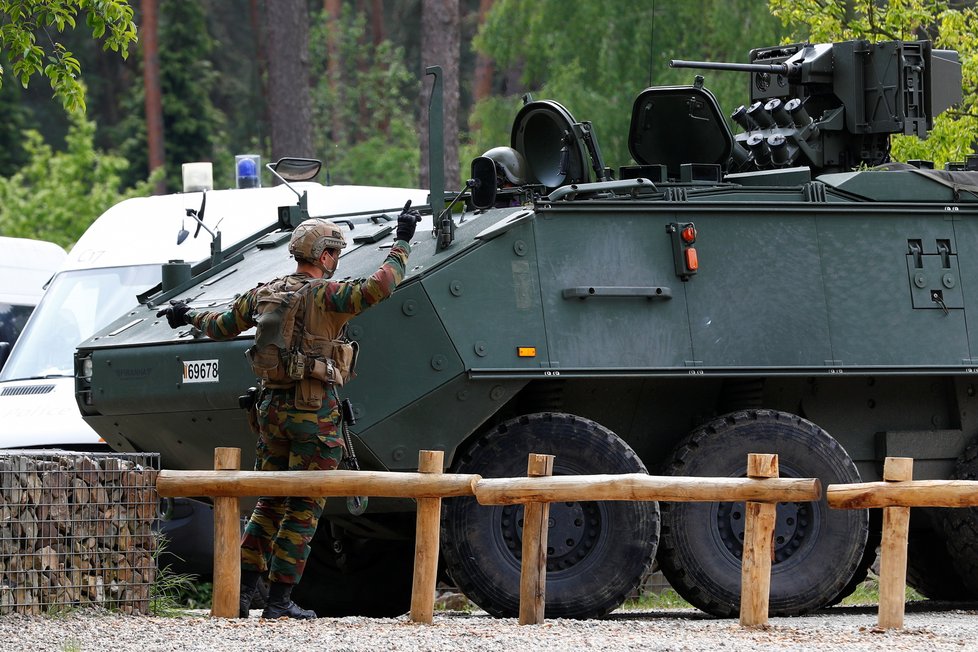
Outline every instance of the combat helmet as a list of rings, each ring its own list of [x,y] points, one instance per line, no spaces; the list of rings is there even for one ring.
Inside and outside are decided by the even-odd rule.
[[[316,218],[303,221],[295,228],[292,234],[289,245],[289,252],[298,260],[304,261],[321,268],[319,260],[323,252],[329,249],[341,249],[347,246],[345,239],[339,226],[328,220]]]
[[[485,152],[483,156],[493,160],[497,169],[511,184],[518,186],[527,184],[526,174],[527,164],[522,154],[518,151],[510,147],[501,146],[493,148]]]

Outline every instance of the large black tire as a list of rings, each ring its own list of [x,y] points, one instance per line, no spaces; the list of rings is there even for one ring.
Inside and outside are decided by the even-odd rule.
[[[730,477],[744,477],[748,453],[777,453],[781,477],[819,477],[824,487],[831,483],[859,483],[858,470],[842,447],[826,431],[798,416],[778,411],[749,410],[732,413],[695,430],[676,447],[666,470],[668,475]],[[818,502],[778,504],[770,598],[770,615],[797,615],[825,606],[838,597],[865,562],[869,520],[868,510],[830,510],[824,498]],[[658,555],[659,566],[675,590],[692,604],[706,612],[724,618],[739,614],[744,503],[662,503],[662,530]]]
[[[971,600],[975,596],[967,588],[958,574],[948,550],[943,531],[936,531],[932,529],[913,529],[911,520],[911,528],[908,539],[906,582],[923,596],[932,600],[955,601]]]
[[[869,522],[867,542],[864,547],[863,556],[852,577],[839,593],[824,606],[834,606],[853,593],[860,584],[867,579],[870,570],[874,569],[878,560],[879,550],[882,538],[882,510],[868,510],[869,516]]]
[[[548,618],[599,618],[620,605],[639,583],[654,558],[659,529],[658,507],[655,502],[602,501],[551,504],[546,585],[546,614]],[[528,453],[554,454],[554,475],[648,472],[632,449],[611,431],[594,422],[561,412],[524,415],[506,422],[476,439],[456,460],[452,470],[461,473],[477,473],[485,477],[525,477]],[[493,616],[512,617],[519,612],[520,563],[522,550],[522,506],[481,506],[471,497],[445,500],[441,525],[442,552],[448,574],[467,597]]]
[[[393,617],[407,612],[410,607],[413,576],[414,541],[344,538],[342,552],[335,552],[330,537],[325,534],[330,529],[325,521],[318,530],[301,580],[294,590],[292,596],[296,603],[304,608],[314,610],[318,616],[340,617],[344,616]]]
[[[947,550],[961,582],[968,592],[968,596],[978,596],[978,507],[946,509],[943,525]],[[964,480],[978,480],[978,440],[975,440],[962,452],[957,461],[952,478]]]

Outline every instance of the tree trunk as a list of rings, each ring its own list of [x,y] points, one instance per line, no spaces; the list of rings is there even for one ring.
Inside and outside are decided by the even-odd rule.
[[[385,39],[385,33],[383,19],[383,0],[372,0],[370,16],[371,22],[371,35],[374,46],[379,46]]]
[[[345,85],[341,80],[342,72],[340,47],[341,39],[341,23],[340,19],[342,8],[342,0],[324,0],[324,10],[328,13],[327,32],[327,67],[328,83],[333,94],[335,107],[343,106],[345,95],[344,91]],[[346,133],[343,122],[341,111],[333,109],[331,119],[331,135],[330,142],[333,147],[345,144],[346,140]]]
[[[273,161],[285,156],[313,158],[314,154],[313,148],[308,43],[308,16],[305,0],[275,0],[265,2],[265,25],[267,38],[268,64],[267,82],[270,119],[271,154]]]
[[[144,83],[145,106],[149,173],[165,165],[163,114],[158,50],[157,27],[158,9],[156,0],[141,0],[142,23],[140,33],[140,41],[143,47]],[[156,184],[154,192],[159,195],[167,192],[165,178],[161,178]]]
[[[459,184],[458,139],[459,73],[459,8],[457,0],[422,0],[422,69],[438,64],[443,68],[445,155],[445,189],[457,188]],[[428,157],[428,107],[432,77],[425,75],[425,92],[422,97],[421,120],[419,132],[421,136],[421,171],[420,186],[430,188],[430,169]]]
[[[270,115],[268,87],[268,61],[266,44],[267,39],[264,33],[260,0],[249,0],[249,18],[255,41],[256,57],[262,102],[261,107],[261,127],[259,131],[259,141],[264,149],[266,145],[271,122]]]
[[[370,19],[371,28],[370,33],[372,44],[375,49],[381,45],[386,37],[383,19],[383,0],[371,0]],[[386,118],[381,120],[377,124],[377,130],[386,136],[389,132],[389,123]]]

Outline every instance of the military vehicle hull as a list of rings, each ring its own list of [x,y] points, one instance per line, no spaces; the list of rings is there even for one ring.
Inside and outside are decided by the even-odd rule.
[[[825,202],[806,202],[799,188],[687,188],[685,201],[668,201],[662,190],[645,196],[555,202],[475,214],[457,227],[456,246],[439,252],[425,233],[417,237],[407,277],[391,298],[355,319],[350,334],[362,344],[357,379],[343,391],[357,405],[356,445],[362,466],[374,469],[413,470],[419,449],[445,449],[449,468],[492,475],[521,474],[526,452],[556,453],[558,472],[632,472],[743,475],[747,452],[776,452],[784,475],[818,476],[826,483],[878,479],[886,455],[913,456],[917,478],[951,478],[955,461],[978,430],[975,380],[978,337],[964,317],[978,296],[978,270],[966,250],[978,244],[977,202],[879,205],[827,187]],[[129,329],[85,343],[78,352],[92,361],[91,405],[83,408],[89,423],[117,450],[159,450],[166,468],[208,468],[214,446],[239,446],[249,455],[255,442],[236,399],[254,381],[244,355],[249,333],[230,343],[195,338],[188,328],[170,332],[149,306],[128,314]],[[864,565],[871,527],[866,512],[830,512],[820,509],[782,506],[772,604],[785,614],[808,610],[832,601]],[[736,509],[662,506],[668,562],[659,546],[662,567],[688,572],[693,559],[724,558],[725,568],[704,567],[703,575],[727,577],[727,601],[699,605],[721,615],[735,613],[739,549]],[[512,613],[518,577],[518,528],[507,531],[505,509],[458,507],[459,499],[445,508],[446,558],[458,560],[467,529],[480,526],[500,540],[495,554],[509,558],[507,598],[492,598],[482,577],[465,578],[478,602],[496,613]],[[236,271],[170,294],[195,297],[193,306],[221,308],[243,289],[291,269],[281,236],[279,246],[255,245],[233,267]],[[530,426],[509,437],[498,432],[500,424],[543,413],[567,414],[597,423],[626,445],[617,455],[563,442],[565,428]],[[362,538],[408,539],[410,503],[374,500],[363,518],[346,515],[342,500],[329,503],[330,519]],[[617,533],[589,535],[573,523],[599,506],[574,506],[557,511],[567,575]],[[685,282],[677,276],[669,224],[696,223],[699,270]],[[641,505],[644,545],[630,545],[631,589],[655,551],[657,511]],[[384,257],[384,248],[370,243],[343,254],[341,274],[366,276]],[[841,566],[830,585],[799,605],[794,602],[801,571],[822,573],[834,564]],[[220,372],[211,382],[187,382],[184,362],[217,360]],[[571,596],[570,616],[605,611],[620,595],[580,610]],[[946,311],[921,293],[944,287]],[[923,242],[920,268],[908,252],[908,240]],[[724,454],[697,455],[690,447],[706,448],[715,438]],[[685,550],[704,526],[714,541]],[[862,172],[887,176],[896,187],[908,183],[901,172]],[[714,425],[708,435],[702,427],[718,418],[733,435]],[[832,449],[814,464],[818,445]],[[943,262],[937,243],[951,243]],[[628,560],[619,556],[602,563],[621,566]],[[630,523],[637,515],[627,511],[616,518]],[[577,460],[567,469],[560,464],[568,455]],[[596,516],[605,526],[615,515]],[[581,593],[572,579],[568,593]]]
[[[554,454],[556,474],[644,472],[696,476],[743,476],[748,452],[778,453],[781,474],[832,483],[879,480],[885,456],[914,457],[916,478],[974,477],[978,472],[978,326],[966,314],[978,308],[978,172],[950,176],[920,169],[844,170],[843,159],[861,150],[841,120],[852,86],[838,83],[844,95],[819,98],[823,112],[794,127],[770,121],[771,147],[792,143],[777,165],[755,138],[742,140],[755,149],[738,154],[712,96],[699,85],[644,90],[635,104],[630,140],[637,165],[610,178],[590,129],[554,102],[530,102],[518,113],[511,144],[527,161],[526,186],[483,195],[496,179],[479,179],[453,216],[440,211],[415,237],[406,277],[391,297],[350,322],[349,335],[361,344],[357,378],[342,390],[355,404],[354,442],[362,468],[412,471],[422,449],[444,450],[448,470],[498,477],[523,475],[529,452]],[[218,267],[150,299],[78,349],[78,403],[86,420],[115,448],[160,451],[166,468],[208,468],[214,446],[239,446],[247,456],[255,443],[236,398],[256,382],[244,356],[253,332],[226,343],[205,340],[188,327],[172,331],[154,316],[157,304],[187,296],[195,308],[222,309],[248,287],[293,270],[286,253],[290,225],[284,224]],[[691,603],[716,616],[733,616],[739,608],[743,505],[600,502],[551,505],[546,610],[550,618],[606,615],[635,590],[655,559],[673,586]],[[396,614],[409,607],[414,505],[410,501],[371,499],[365,515],[351,516],[342,501],[330,501],[296,599],[320,613]],[[771,600],[772,614],[797,614],[835,603],[866,577],[880,537],[880,522],[866,510],[831,510],[822,502],[778,505]],[[521,508],[478,506],[472,498],[446,499],[442,516],[442,560],[446,575],[491,615],[518,613]],[[921,510],[914,513],[908,578],[933,598],[978,596],[972,517]],[[858,50],[891,62],[899,46],[817,47],[818,76],[804,68],[809,48],[783,65],[802,93],[825,93],[825,77],[863,69],[825,63]],[[393,240],[377,221],[357,222],[339,265],[339,276],[363,277],[377,268]],[[930,46],[917,45],[913,75],[930,70]],[[911,120],[874,126],[874,147]],[[480,156],[472,171],[491,171],[493,162]],[[914,129],[924,129],[931,116],[917,114]],[[943,53],[937,71],[955,58]]]

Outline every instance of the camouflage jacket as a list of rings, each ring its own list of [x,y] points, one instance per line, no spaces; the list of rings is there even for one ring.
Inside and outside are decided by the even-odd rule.
[[[356,315],[388,297],[404,277],[410,248],[409,242],[398,240],[391,249],[388,256],[380,268],[370,278],[353,281],[327,281],[313,291],[314,304],[318,309]],[[219,340],[230,339],[256,325],[256,293],[258,288],[253,288],[236,299],[229,310],[216,312],[192,311],[188,314],[191,323],[208,337]]]

